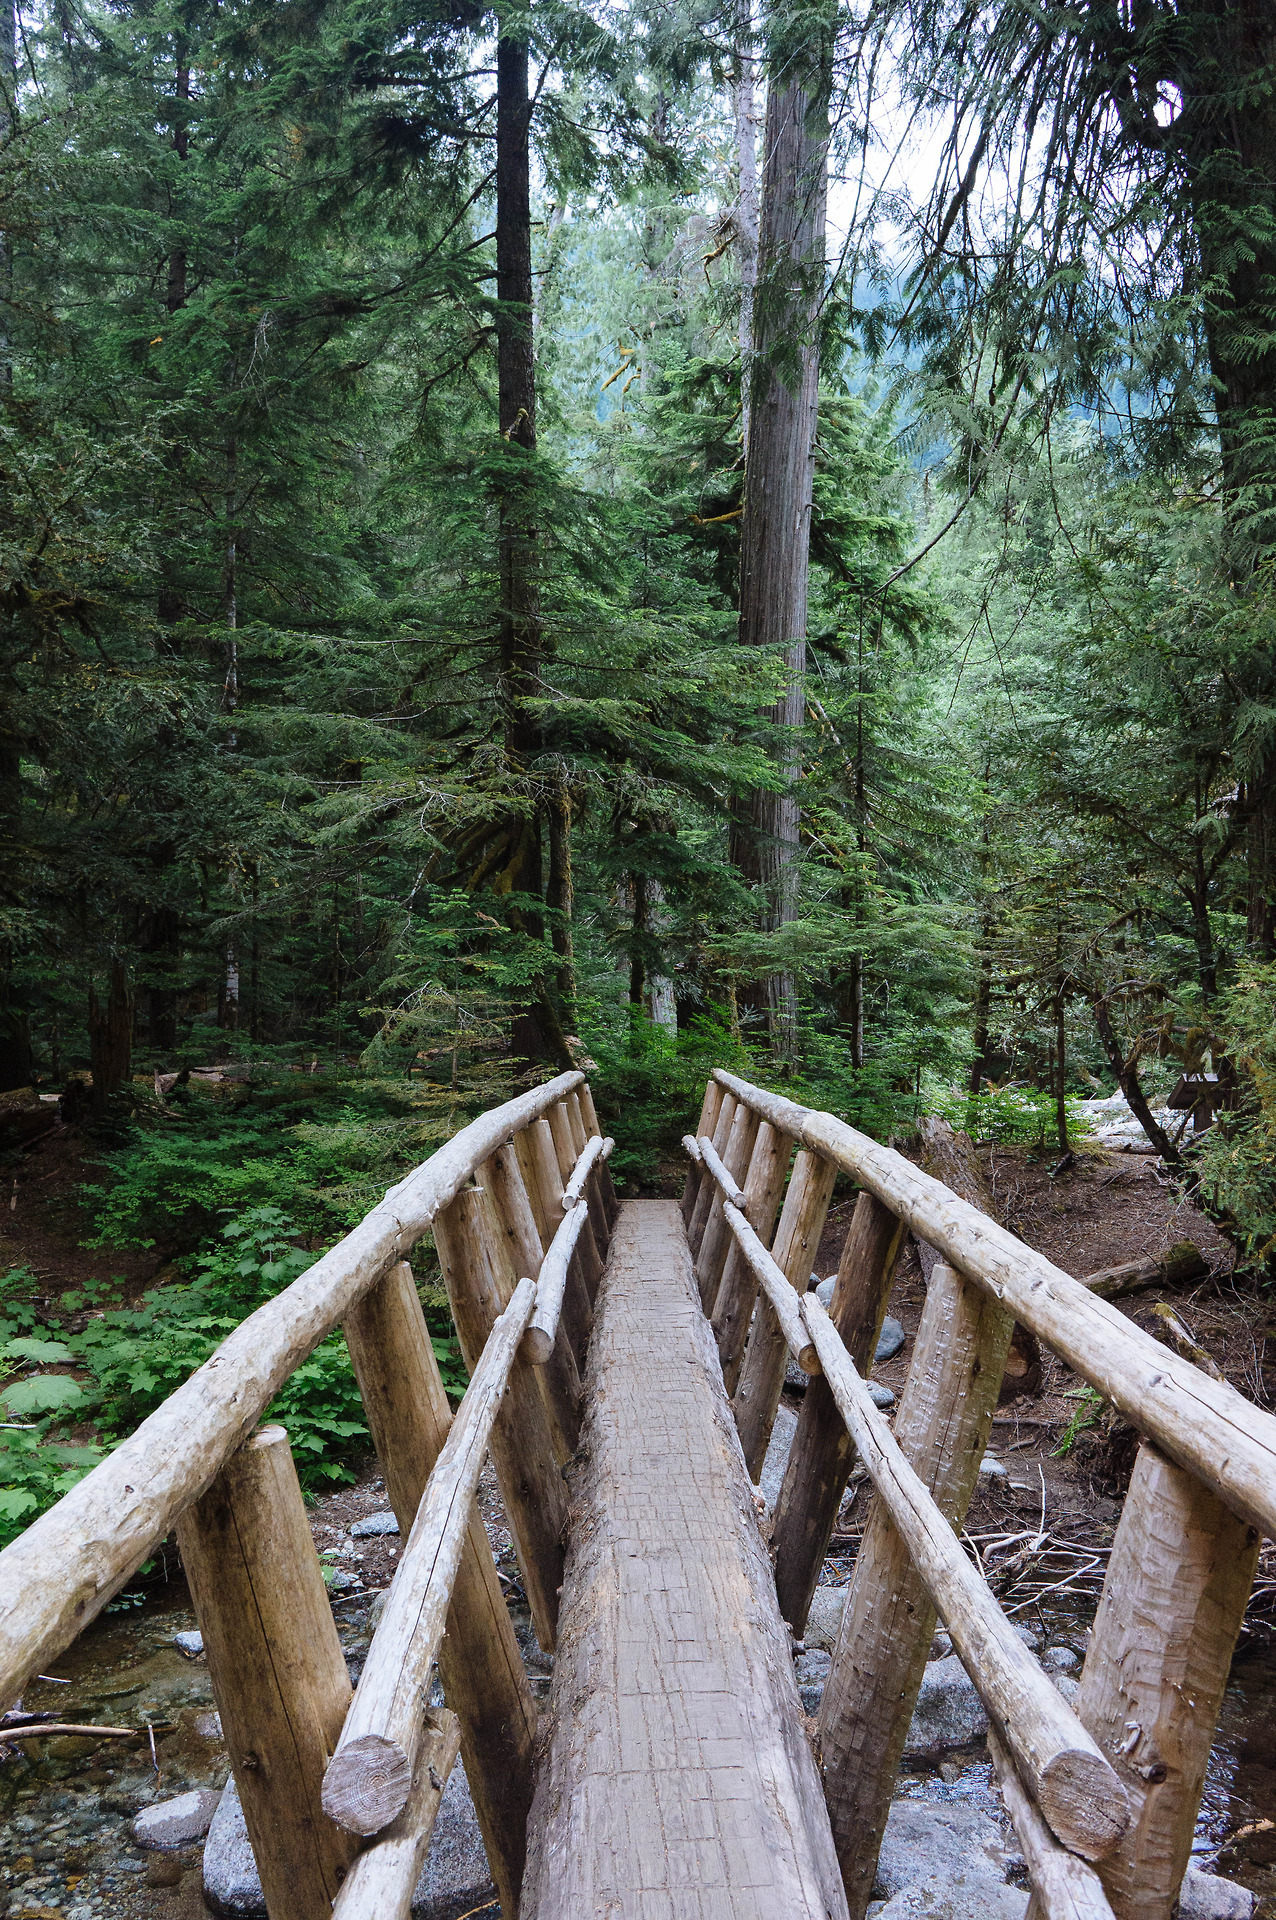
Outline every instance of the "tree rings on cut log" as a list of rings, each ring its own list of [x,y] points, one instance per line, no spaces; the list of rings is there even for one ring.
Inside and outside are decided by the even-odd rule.
[[[394,1820],[406,1805],[411,1785],[411,1766],[401,1747],[379,1735],[369,1733],[341,1748],[329,1763],[322,1787],[322,1804],[325,1813],[346,1831],[362,1835],[376,1835]]]
[[[1113,1793],[1114,1778],[1112,1769],[1100,1753],[1076,1749],[1059,1753],[1045,1762],[1036,1779],[1037,1803],[1052,1830],[1069,1849],[1092,1863],[1106,1858],[1126,1833],[1131,1817],[1125,1793]]]

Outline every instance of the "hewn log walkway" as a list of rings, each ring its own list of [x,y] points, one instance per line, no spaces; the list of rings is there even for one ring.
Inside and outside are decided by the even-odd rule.
[[[845,1920],[847,1910],[821,1786],[803,1728],[791,1654],[711,1331],[702,1313],[679,1206],[659,1200],[622,1204],[598,1301],[588,1369],[588,1408],[580,1462],[574,1472],[572,1541],[562,1600],[547,1750],[533,1808],[520,1920],[803,1920]]]

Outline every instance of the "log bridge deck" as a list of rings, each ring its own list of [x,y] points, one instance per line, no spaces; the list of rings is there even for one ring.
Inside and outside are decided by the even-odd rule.
[[[924,1171],[847,1125],[718,1070],[707,1084],[682,1202],[617,1201],[586,1076],[564,1073],[466,1125],[280,1295],[257,1310],[137,1431],[0,1555],[0,1709],[57,1658],[175,1527],[269,1920],[406,1920],[450,1767],[462,1756],[505,1920],[864,1920],[905,1738],[939,1617],[989,1714],[989,1750],[1033,1885],[1028,1920],[1173,1920],[1214,1730],[1263,1535],[1276,1536],[1276,1420],[1008,1233],[951,1133],[922,1122]],[[1133,1424],[1141,1438],[1074,1707],[1021,1642],[958,1536],[991,1425],[1015,1325],[1051,1348]],[[358,1683],[352,1692],[284,1428],[260,1424],[287,1378],[340,1328],[405,1545]],[[816,1726],[802,1719],[792,1664],[843,1494],[857,1459],[874,1489]],[[926,1254],[927,1293],[902,1396],[888,1426],[865,1381],[906,1231]],[[495,1465],[536,1636],[556,1664],[549,1709],[539,1717],[475,1495],[486,1459]],[[471,1381],[455,1413],[449,1408],[408,1255],[431,1234]],[[790,1357],[810,1376],[768,1540],[755,1491]],[[806,1289],[839,1172],[858,1190],[828,1311]],[[50,1729],[11,1724],[5,1741],[39,1742]],[[447,1707],[426,1711],[436,1665]]]
[[[598,1301],[587,1380],[587,1410],[550,1708],[549,1746],[532,1811],[522,1912],[537,1917],[622,1913],[646,1920],[803,1920],[845,1914],[845,1900],[820,1780],[802,1721],[790,1647],[712,1335],[700,1305],[684,1224],[676,1202],[622,1202]]]

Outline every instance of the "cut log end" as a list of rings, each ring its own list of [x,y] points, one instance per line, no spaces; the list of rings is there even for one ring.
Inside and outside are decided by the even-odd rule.
[[[816,1348],[812,1343],[802,1347],[796,1356],[798,1364],[802,1371],[811,1376],[819,1375],[822,1371],[822,1366]]]
[[[547,1364],[554,1352],[555,1342],[553,1337],[542,1327],[532,1323],[528,1328],[523,1338],[521,1351],[524,1358],[532,1365],[541,1366]]]
[[[397,1817],[407,1802],[412,1780],[411,1763],[401,1747],[377,1734],[361,1736],[338,1750],[330,1762],[323,1781],[322,1806],[329,1818],[346,1831],[365,1836],[377,1835]]]
[[[1045,1766],[1037,1781],[1037,1804],[1056,1837],[1067,1848],[1089,1862],[1102,1861],[1112,1852],[1129,1827],[1130,1809],[1125,1787],[1109,1763],[1098,1752],[1076,1748],[1056,1753]]]

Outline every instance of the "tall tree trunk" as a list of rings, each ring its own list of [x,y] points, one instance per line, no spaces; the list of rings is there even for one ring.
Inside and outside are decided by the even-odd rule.
[[[798,899],[798,731],[803,721],[809,551],[818,391],[818,320],[824,280],[828,124],[827,101],[831,36],[818,31],[797,48],[770,47],[773,75],[768,92],[758,281],[754,313],[756,342],[741,548],[740,637],[746,643],[781,650],[787,683],[770,716],[777,730],[776,755],[785,783],[779,791],[754,793],[747,817],[736,818],[732,853],[743,875],[759,889],[762,928],[773,933],[795,918]],[[776,1061],[793,1064],[797,1055],[796,996],[792,977],[783,971],[768,978],[764,997]]]
[[[551,940],[557,960],[557,992],[567,1018],[574,1023],[575,983],[572,920],[574,909],[574,889],[572,859],[572,797],[565,777],[560,776],[549,802],[549,864],[547,904],[551,911]]]
[[[105,1112],[107,1100],[128,1079],[131,1063],[133,1004],[126,973],[119,957],[112,959],[107,1006],[103,1011],[91,986],[89,993],[89,1028],[93,1108],[100,1117]]]
[[[735,221],[741,296],[738,332],[741,382],[742,446],[747,459],[751,419],[754,351],[754,310],[759,238],[757,151],[756,66],[752,0],[737,0],[732,88],[738,180],[737,206]]]

